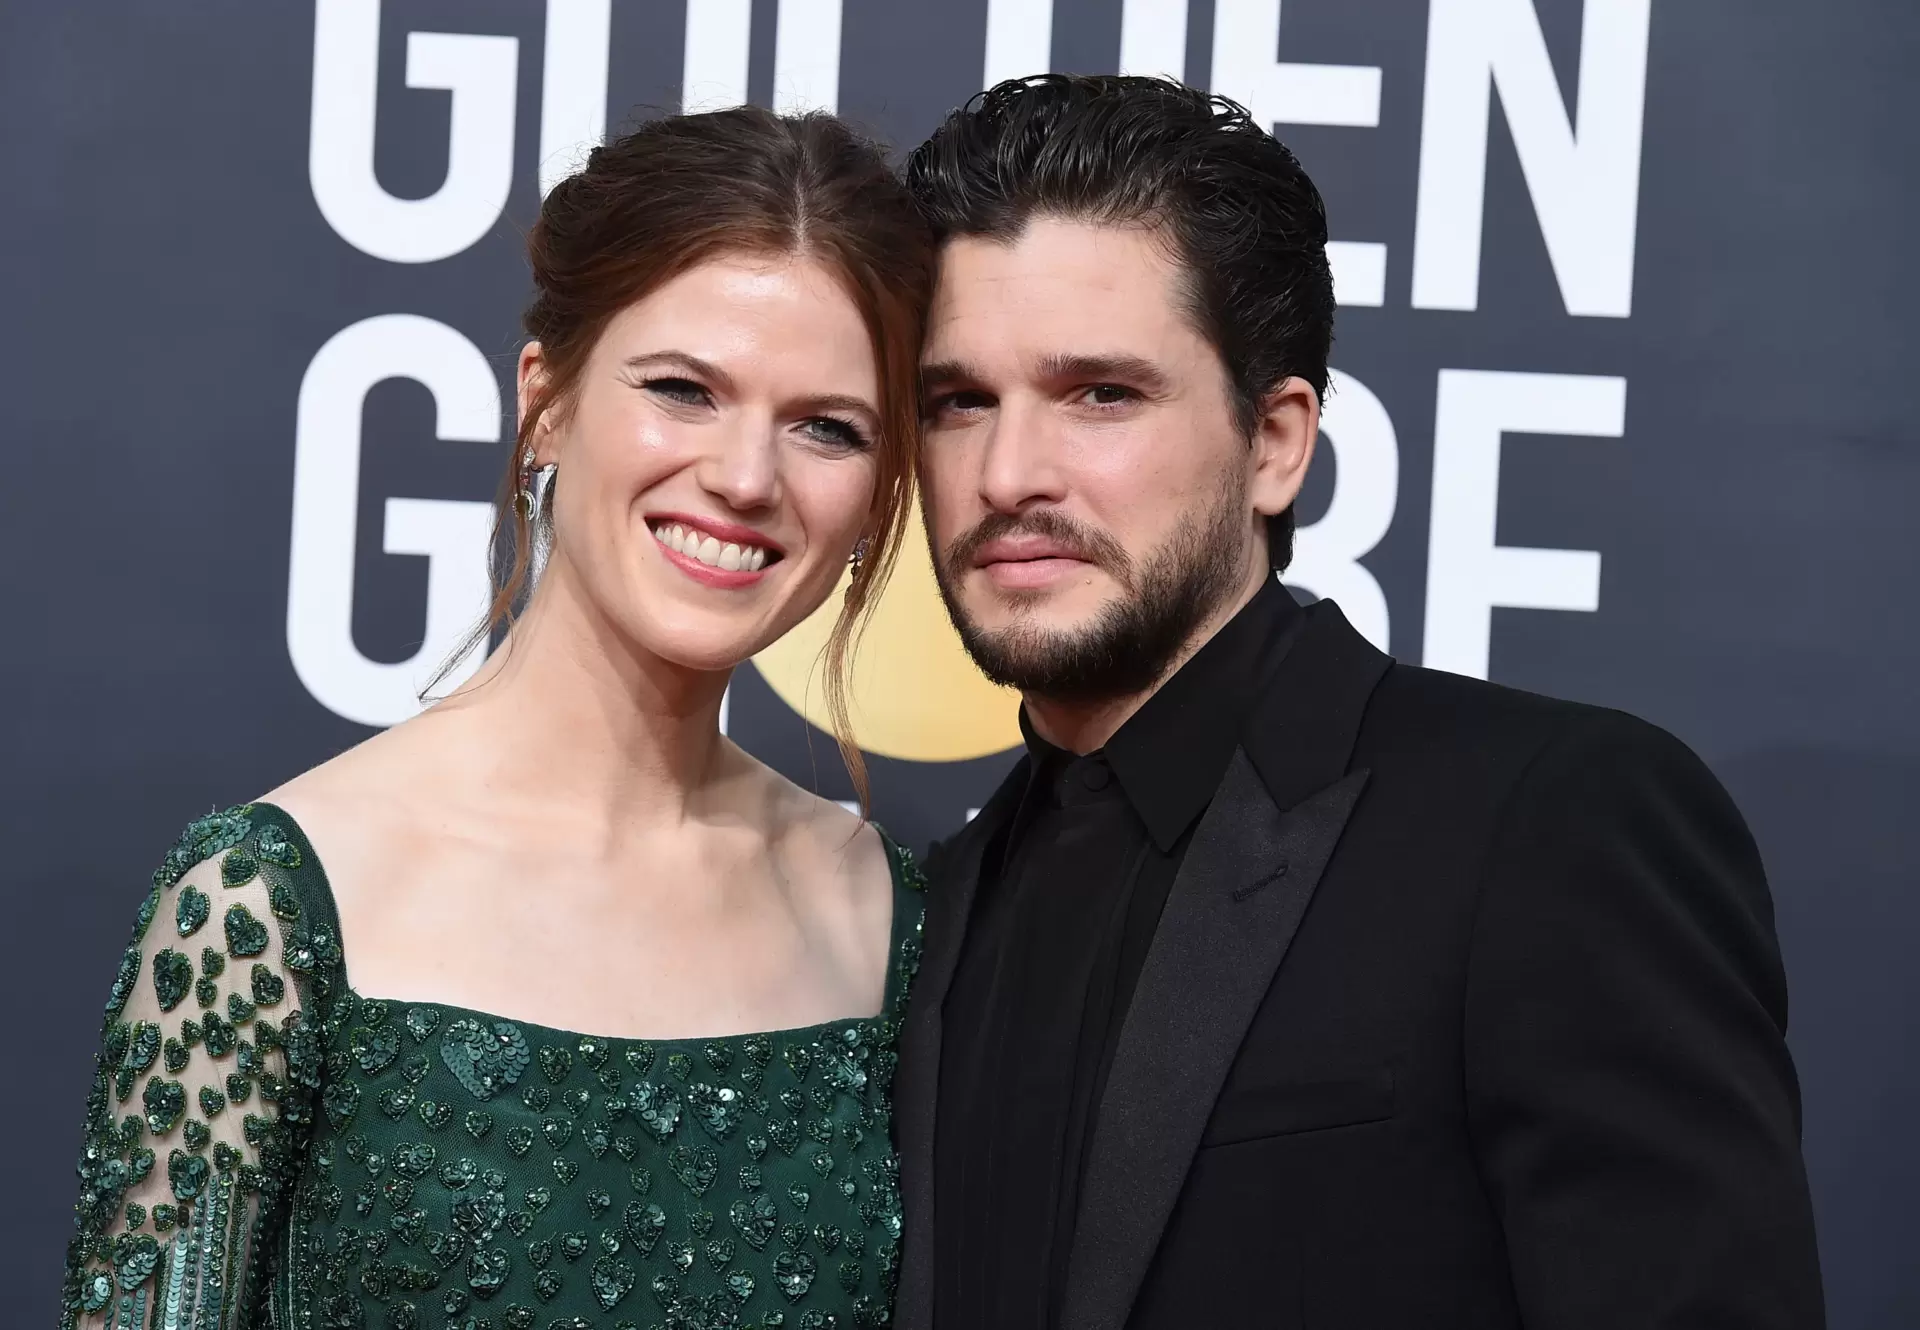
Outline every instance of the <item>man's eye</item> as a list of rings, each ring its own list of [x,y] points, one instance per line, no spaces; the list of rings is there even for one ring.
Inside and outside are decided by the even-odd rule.
[[[688,379],[667,377],[649,379],[644,382],[644,386],[648,391],[681,405],[704,405],[710,399],[706,389],[696,382]]]
[[[991,399],[987,394],[972,390],[961,390],[940,395],[930,401],[928,414],[937,415],[947,412],[968,412],[984,409],[992,405]]]
[[[1119,385],[1109,384],[1098,384],[1088,388],[1084,394],[1084,399],[1097,406],[1108,406],[1117,405],[1133,400],[1136,395],[1132,390]]]

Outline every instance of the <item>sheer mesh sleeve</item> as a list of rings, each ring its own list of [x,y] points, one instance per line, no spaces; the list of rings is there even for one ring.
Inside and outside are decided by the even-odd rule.
[[[308,1133],[321,1065],[320,1042],[310,1015],[313,942],[292,922],[302,917],[284,870],[298,866],[299,852],[275,827],[254,827],[245,808],[192,823],[157,872],[109,995],[79,1172],[81,1186],[65,1281],[62,1325],[167,1330],[240,1330],[257,1325],[271,1259]]]

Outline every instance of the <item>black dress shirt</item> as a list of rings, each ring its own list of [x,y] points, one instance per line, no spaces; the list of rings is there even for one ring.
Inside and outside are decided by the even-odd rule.
[[[1299,611],[1279,583],[1270,582],[1125,723],[1103,748],[1078,757],[1041,739],[1021,715],[1029,751],[1026,790],[1005,834],[988,849],[964,949],[944,1006],[935,1151],[938,1330],[1044,1330],[1055,1323],[1076,1221],[1080,1185],[1111,1059],[1145,957],[1193,828],[1227,769],[1263,667]]]

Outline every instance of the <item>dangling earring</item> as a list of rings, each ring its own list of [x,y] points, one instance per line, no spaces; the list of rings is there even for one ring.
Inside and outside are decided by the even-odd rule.
[[[850,555],[849,564],[854,576],[858,577],[870,547],[869,539],[863,536],[856,543]]]
[[[533,473],[535,454],[533,447],[528,445],[522,455],[517,488],[514,498],[516,509],[530,522],[534,519],[536,502]]]

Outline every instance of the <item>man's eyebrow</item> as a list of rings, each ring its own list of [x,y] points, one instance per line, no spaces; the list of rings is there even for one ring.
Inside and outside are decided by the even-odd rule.
[[[735,386],[732,377],[721,368],[690,354],[676,350],[663,350],[629,357],[622,363],[625,369],[632,371],[679,369],[705,380],[721,391],[731,391]]]
[[[979,377],[972,367],[960,361],[949,360],[930,363],[923,366],[919,373],[923,392],[960,383],[977,382]]]
[[[1061,353],[1045,357],[1039,364],[1040,377],[1049,380],[1074,380],[1121,381],[1152,391],[1163,391],[1169,387],[1169,378],[1157,364],[1142,357],[1123,353],[1077,354]]]

